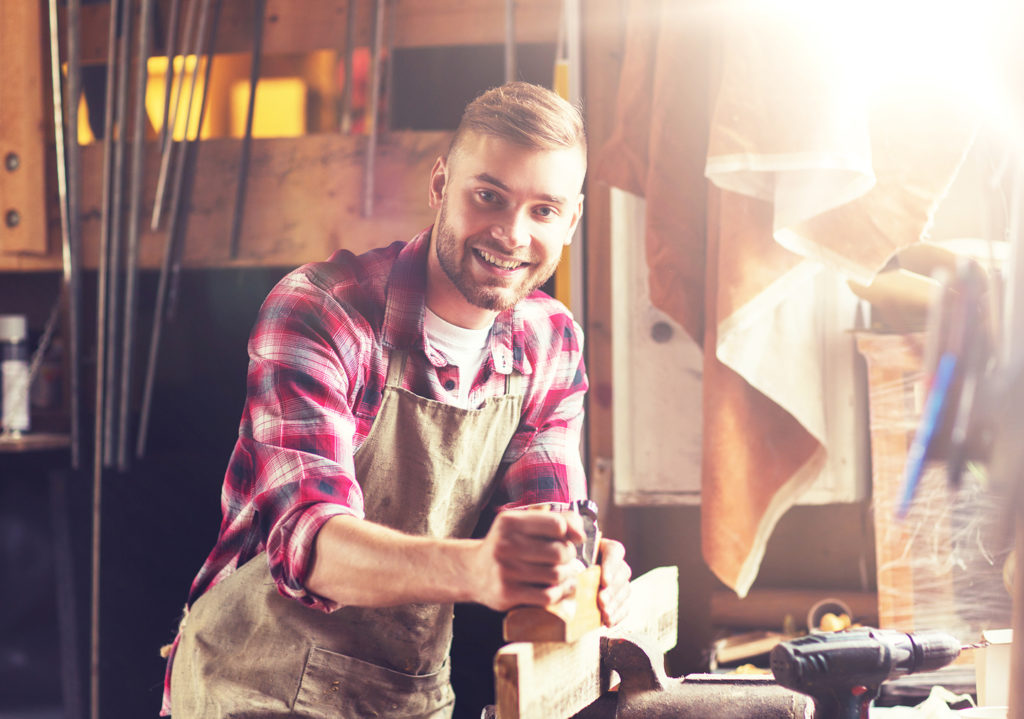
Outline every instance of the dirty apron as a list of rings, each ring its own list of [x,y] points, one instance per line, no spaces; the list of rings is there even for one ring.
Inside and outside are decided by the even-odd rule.
[[[270,575],[266,556],[262,552],[202,595],[191,607],[173,662],[171,693],[174,719],[229,717],[298,717],[344,719],[395,717],[443,719],[451,716],[454,702],[449,666],[453,605],[420,603],[383,608],[344,607],[327,614],[280,595]],[[412,534],[440,537],[469,537],[495,489],[498,465],[519,423],[522,402],[521,375],[514,372],[506,378],[505,395],[487,400],[482,408],[469,410],[422,398],[400,387],[407,353],[393,351],[381,406],[367,438],[354,455],[356,473],[363,491],[366,519]]]

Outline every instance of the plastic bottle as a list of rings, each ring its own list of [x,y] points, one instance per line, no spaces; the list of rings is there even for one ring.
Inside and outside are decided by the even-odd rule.
[[[28,344],[27,323],[24,315],[0,315],[0,406],[2,410],[0,417],[0,428],[3,434],[16,436],[30,429],[29,406],[29,368],[30,354]]]

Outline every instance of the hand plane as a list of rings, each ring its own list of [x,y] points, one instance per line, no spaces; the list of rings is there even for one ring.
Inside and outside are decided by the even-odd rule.
[[[601,568],[598,563],[600,538],[596,504],[590,500],[580,500],[569,505],[553,503],[532,505],[528,508],[546,511],[571,511],[577,513],[583,521],[585,539],[577,548],[577,557],[583,569],[577,577],[574,595],[547,607],[518,607],[509,611],[504,620],[503,633],[505,641],[546,641],[571,642],[601,626],[601,615],[597,601],[597,595],[600,588]]]

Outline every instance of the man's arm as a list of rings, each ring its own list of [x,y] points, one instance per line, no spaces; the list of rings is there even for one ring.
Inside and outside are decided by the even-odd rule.
[[[311,570],[306,582],[307,590],[339,605],[386,606],[412,602],[478,602],[501,612],[517,605],[548,605],[572,594],[577,566],[575,544],[583,540],[580,518],[568,513],[506,511],[498,514],[484,539],[442,539],[409,535],[353,516],[339,515],[328,520],[317,535]]]

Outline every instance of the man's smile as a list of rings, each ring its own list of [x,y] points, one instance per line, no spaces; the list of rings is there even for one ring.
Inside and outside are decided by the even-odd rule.
[[[512,271],[528,265],[529,263],[514,259],[503,259],[481,248],[473,248],[475,255],[486,263],[496,268],[508,271]]]

